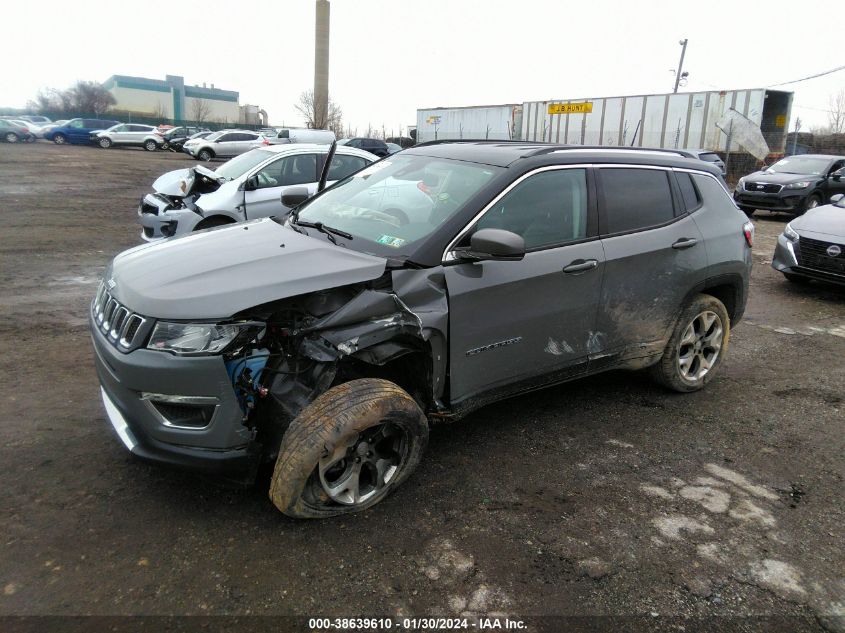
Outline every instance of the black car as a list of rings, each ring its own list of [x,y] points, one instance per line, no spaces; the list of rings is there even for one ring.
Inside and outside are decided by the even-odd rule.
[[[386,143],[379,139],[357,137],[342,141],[342,144],[367,151],[379,157],[385,157],[391,153]]]
[[[199,139],[204,138],[212,133],[210,130],[199,128],[193,128],[179,127],[171,130],[164,134],[164,138],[167,144],[167,148],[177,152],[181,152],[186,141],[190,139]]]
[[[749,216],[757,209],[792,212],[801,214],[808,210],[830,202],[831,196],[845,192],[845,182],[842,178],[845,173],[845,156],[807,154],[786,157],[763,170],[755,172],[740,179],[734,192],[734,198],[738,206]]]

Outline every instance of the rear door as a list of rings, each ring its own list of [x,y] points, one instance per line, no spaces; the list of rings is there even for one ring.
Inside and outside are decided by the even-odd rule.
[[[226,157],[235,155],[236,151],[236,145],[238,141],[239,134],[235,133],[225,133],[213,143],[213,149],[216,156]]]
[[[66,133],[69,141],[73,143],[87,143],[89,140],[90,129],[86,127],[86,122],[82,119],[74,119],[67,124]]]
[[[604,257],[597,230],[590,171],[586,166],[542,168],[520,178],[491,203],[485,213],[457,242],[457,250],[469,247],[471,233],[482,228],[497,228],[517,233],[525,239],[526,255],[522,261],[491,261],[475,262],[456,259],[443,267],[449,295],[450,317],[450,394],[452,405],[491,394],[556,381],[585,371],[601,291]]]
[[[685,210],[673,172],[663,168],[636,166],[610,166],[598,168],[600,227],[606,260],[604,282],[593,347],[594,363],[608,363],[623,358],[647,357],[662,351],[680,310],[689,295],[706,277],[707,257],[703,238],[690,213]]]
[[[311,195],[316,194],[317,180],[317,161],[318,157],[316,153],[287,155],[267,165],[254,174],[253,178],[257,188],[253,190],[245,191],[246,219],[252,219],[277,215],[288,210],[281,203],[281,197],[286,189],[293,186],[305,186]]]

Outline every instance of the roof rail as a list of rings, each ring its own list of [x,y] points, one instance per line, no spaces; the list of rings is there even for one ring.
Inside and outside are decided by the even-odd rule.
[[[436,145],[448,143],[495,143],[531,145],[551,145],[556,147],[560,147],[560,145],[551,144],[538,141],[527,141],[515,139],[439,139],[416,144],[414,147],[418,147]]]

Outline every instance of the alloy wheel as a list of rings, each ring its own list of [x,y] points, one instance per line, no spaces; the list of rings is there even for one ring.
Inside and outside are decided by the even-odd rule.
[[[15,143],[18,141],[18,137],[13,133],[6,133],[5,138],[6,142],[11,143]]]
[[[389,422],[384,422],[350,437],[347,443],[339,445],[331,452],[320,459],[318,467],[320,483],[325,494],[335,502],[344,505],[354,505],[365,502],[386,489],[397,475],[407,456],[408,442],[404,432],[400,427]]]
[[[685,330],[679,343],[678,352],[678,368],[682,377],[691,382],[696,382],[702,379],[713,366],[718,358],[722,347],[723,325],[720,317],[713,311],[704,311],[693,318]]]

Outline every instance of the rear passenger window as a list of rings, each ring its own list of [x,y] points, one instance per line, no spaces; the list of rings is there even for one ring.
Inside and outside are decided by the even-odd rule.
[[[676,172],[676,176],[683,200],[684,200],[686,211],[692,211],[700,206],[701,200],[699,195],[692,181],[690,174],[682,172]]]
[[[604,168],[600,170],[606,220],[605,233],[611,234],[642,229],[668,222],[674,218],[674,212],[670,186],[667,172],[663,170],[645,169],[630,169]]]
[[[585,238],[587,234],[587,196],[586,169],[563,169],[538,173],[521,182],[490,209],[479,221],[474,230],[493,228],[510,231],[523,237],[526,249],[535,249],[559,244]]]

